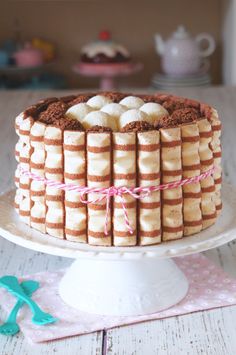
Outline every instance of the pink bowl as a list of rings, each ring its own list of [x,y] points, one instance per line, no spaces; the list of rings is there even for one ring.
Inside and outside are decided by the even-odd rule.
[[[26,67],[30,67],[39,66],[43,64],[43,55],[42,51],[34,48],[27,48],[27,47],[23,49],[18,51],[14,54],[14,56],[16,63],[17,66]]]

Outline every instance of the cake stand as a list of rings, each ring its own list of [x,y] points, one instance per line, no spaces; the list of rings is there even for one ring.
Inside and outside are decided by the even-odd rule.
[[[132,315],[143,315],[163,310],[176,304],[185,297],[188,290],[188,282],[185,276],[175,263],[172,258],[203,251],[220,246],[233,240],[236,234],[236,220],[235,216],[236,204],[236,189],[226,184],[223,189],[223,198],[224,208],[215,225],[197,235],[155,246],[137,247],[98,247],[61,240],[40,233],[30,228],[20,221],[13,207],[14,190],[0,196],[0,235],[12,242],[27,248],[46,253],[76,259],[61,280],[59,288],[60,295],[65,302],[75,308],[86,312],[105,315],[127,316]]]
[[[75,73],[88,77],[100,77],[100,90],[105,91],[114,90],[115,88],[114,78],[121,76],[127,76],[135,73],[140,71],[144,66],[140,63],[134,63],[108,63],[104,64],[82,63],[78,63],[73,66],[72,69]]]

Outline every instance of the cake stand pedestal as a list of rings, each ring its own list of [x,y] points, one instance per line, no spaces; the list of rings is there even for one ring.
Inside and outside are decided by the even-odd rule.
[[[176,304],[186,295],[188,288],[188,283],[185,276],[172,259],[173,257],[182,256],[214,248],[233,240],[236,234],[236,221],[235,217],[236,203],[236,189],[226,185],[223,189],[223,198],[224,208],[215,225],[197,235],[154,246],[138,247],[98,247],[61,240],[40,233],[30,228],[20,221],[13,207],[14,190],[0,196],[0,235],[12,242],[27,248],[46,253],[76,259],[60,281],[59,292],[63,300],[68,304],[73,307],[86,312],[105,315],[127,316],[132,315],[142,315],[163,310]]]
[[[118,64],[113,63],[109,64],[109,63],[104,64],[82,63],[77,63],[71,68],[74,72],[83,76],[90,77],[100,77],[100,90],[107,91],[114,90],[116,86],[114,80],[116,77],[123,76],[127,76],[135,73],[140,71],[144,66],[140,63],[116,63]]]

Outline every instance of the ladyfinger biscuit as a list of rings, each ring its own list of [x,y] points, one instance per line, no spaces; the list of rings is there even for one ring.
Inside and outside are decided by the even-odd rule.
[[[80,186],[86,186],[86,172],[85,149],[85,132],[65,131],[64,134],[64,179],[65,183],[74,184]],[[87,239],[87,231],[86,227],[87,213],[86,205],[81,202],[80,193],[75,191],[65,191],[65,236],[67,240],[86,243]]]
[[[140,132],[137,134],[138,142],[138,186],[148,187],[149,186],[158,186],[160,183],[160,135],[158,131],[151,131],[149,132]],[[161,242],[161,225],[160,202],[160,191],[156,191],[145,197],[139,200],[138,205],[139,236],[139,244],[142,245],[156,244]]]
[[[109,132],[98,133],[92,132],[87,133],[87,186],[93,188],[107,188],[111,186],[111,133]],[[105,234],[106,212],[106,198],[100,202],[96,203],[92,202],[88,204],[88,244],[109,246],[112,242],[111,219],[111,214],[110,209],[107,218],[107,235]],[[91,201],[94,201],[99,198],[102,194],[94,193],[89,193],[87,198]]]
[[[124,186],[129,187],[135,187],[137,182],[136,169],[136,135],[133,131],[129,133],[113,133],[113,182],[115,187],[120,187]],[[113,242],[115,246],[129,246],[137,244],[137,204],[136,199],[128,194],[123,194],[123,201],[125,205],[129,223],[133,231],[132,235],[129,231],[125,217],[121,199],[117,196],[114,197],[113,210]]]
[[[50,180],[56,181],[59,183],[64,181],[64,173],[63,150],[63,131],[59,128],[51,126],[46,126],[44,141],[46,153],[45,166],[45,177]],[[55,237],[63,239],[64,237],[64,191],[54,187],[47,186],[46,187],[46,204],[47,208],[46,217],[46,229],[47,233]]]
[[[192,177],[200,175],[201,169],[199,151],[199,144],[200,140],[198,127],[197,123],[188,124],[182,125],[181,129],[182,151],[182,161],[183,179]],[[201,231],[202,227],[201,199],[201,187],[200,182],[195,182],[183,186],[183,208],[184,230],[184,237]]]
[[[179,127],[174,128],[164,128],[160,130],[161,138],[161,155],[162,177],[162,184],[164,184],[175,181],[180,181],[182,178],[181,146],[181,131]],[[183,202],[182,187],[178,187],[173,189],[167,189],[162,191],[162,240],[165,241],[182,238],[183,234],[183,212],[182,214]]]

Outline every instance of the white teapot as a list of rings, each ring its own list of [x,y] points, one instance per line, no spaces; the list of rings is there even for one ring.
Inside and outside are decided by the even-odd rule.
[[[195,74],[199,72],[207,69],[207,63],[205,59],[203,59],[207,57],[213,53],[215,49],[215,40],[211,35],[207,33],[203,33],[199,34],[194,38],[189,34],[183,26],[179,26],[175,32],[164,42],[160,34],[155,34],[155,44],[156,52],[161,56],[161,60],[162,70],[167,74],[177,76],[187,75],[191,74]],[[208,42],[208,47],[202,50],[202,42]]]

